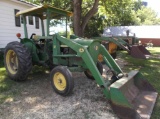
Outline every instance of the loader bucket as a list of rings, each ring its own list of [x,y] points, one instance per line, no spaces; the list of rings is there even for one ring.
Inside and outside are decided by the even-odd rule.
[[[124,77],[120,79],[113,83],[110,87],[111,105],[113,109],[118,116],[123,119],[149,119],[150,117],[157,98],[158,94],[156,91],[147,80],[145,80],[143,76],[137,71],[131,71],[128,75],[128,77]]]
[[[131,56],[136,58],[145,59],[149,58],[150,54],[151,55],[149,51],[142,45],[134,45],[131,47],[130,54]]]

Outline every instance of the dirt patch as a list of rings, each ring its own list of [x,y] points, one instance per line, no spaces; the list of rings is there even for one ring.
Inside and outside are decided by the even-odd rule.
[[[20,93],[16,97],[8,99],[4,103],[0,105],[0,118],[3,119],[58,119],[118,119],[112,110],[105,97],[102,92],[101,88],[99,88],[94,80],[87,79],[87,77],[83,74],[85,73],[73,73],[74,83],[75,83],[73,92],[70,96],[64,97],[57,94],[53,91],[49,80],[49,73],[43,72],[36,73],[30,75],[28,80],[24,82],[19,83],[19,87],[11,87],[10,91],[12,91],[18,89]],[[117,59],[117,61],[121,68],[122,67],[126,64],[123,60],[122,60]],[[106,70],[107,72],[107,67],[105,67],[104,74]]]

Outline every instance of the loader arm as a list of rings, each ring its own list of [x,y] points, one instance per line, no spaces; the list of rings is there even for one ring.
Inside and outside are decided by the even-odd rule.
[[[126,50],[129,54],[130,50],[127,48],[129,47],[125,47],[130,45],[122,39],[121,38],[107,37],[94,37],[94,39],[98,39],[103,41],[107,41],[115,43],[115,44],[124,50]]]

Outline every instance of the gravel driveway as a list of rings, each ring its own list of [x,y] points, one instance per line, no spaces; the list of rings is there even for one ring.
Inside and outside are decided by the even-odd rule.
[[[102,92],[101,88],[97,87],[97,85],[94,80],[87,79],[87,77],[83,74],[85,73],[74,73],[72,74],[74,78],[75,83],[73,92],[70,96],[64,97],[61,96],[53,92],[49,79],[49,73],[47,72],[36,72],[38,73],[30,74],[30,75],[27,81],[19,83],[18,82],[18,87],[13,85],[9,91],[13,92],[18,90],[19,94],[16,96],[7,100],[2,104],[0,104],[0,118],[3,119],[118,119],[114,113],[113,112],[105,97]],[[121,68],[125,64],[123,60],[118,60],[118,64],[119,64]]]

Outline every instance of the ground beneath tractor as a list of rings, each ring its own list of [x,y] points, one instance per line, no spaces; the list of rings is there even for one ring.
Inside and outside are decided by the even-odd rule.
[[[47,71],[37,71],[33,73],[29,74],[29,78],[27,81],[18,83],[18,87],[16,86],[11,87],[10,91],[14,92],[14,90],[18,90],[19,95],[18,93],[14,98],[7,99],[4,103],[0,104],[0,118],[3,119],[58,119],[118,119],[112,110],[101,90],[101,88],[97,87],[97,85],[94,80],[87,79],[87,77],[83,74],[85,73],[73,73],[74,81],[75,81],[75,85],[73,93],[69,96],[65,97],[63,97],[53,92],[49,79],[49,72]],[[120,67],[124,68],[123,67],[126,63],[123,59],[117,58],[119,60],[116,60],[120,66]],[[104,72],[107,71],[107,67],[103,67],[105,68]],[[32,69],[37,70],[37,68]],[[105,74],[102,75],[105,76]]]

